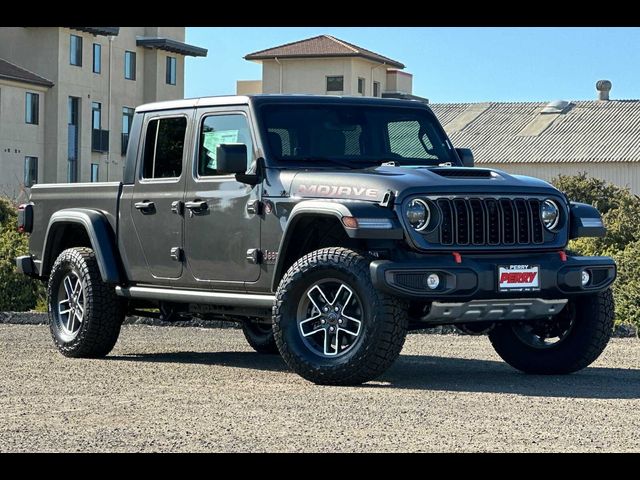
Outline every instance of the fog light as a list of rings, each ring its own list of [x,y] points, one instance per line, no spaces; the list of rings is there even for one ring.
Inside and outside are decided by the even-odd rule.
[[[589,283],[590,279],[590,275],[588,271],[584,270],[581,273],[581,280],[582,286],[586,286]]]
[[[428,288],[433,290],[437,288],[439,286],[440,280],[439,276],[437,274],[433,273],[427,277],[427,284]]]

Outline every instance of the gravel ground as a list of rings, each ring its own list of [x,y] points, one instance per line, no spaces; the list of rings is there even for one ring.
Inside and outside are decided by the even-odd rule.
[[[68,360],[55,351],[46,326],[0,325],[0,452],[31,451],[290,451],[336,452],[357,451],[640,451],[640,339],[614,339],[594,366],[574,375],[553,377],[529,376],[518,373],[499,360],[486,338],[449,335],[409,335],[400,359],[380,380],[358,387],[319,387],[287,371],[278,356],[261,356],[251,351],[239,330],[140,326],[124,326],[117,346],[106,360]]]

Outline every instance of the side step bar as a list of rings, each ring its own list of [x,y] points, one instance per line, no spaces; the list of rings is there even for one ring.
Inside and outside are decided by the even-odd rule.
[[[116,294],[122,297],[186,303],[218,305],[240,307],[266,308],[270,309],[276,296],[272,295],[211,292],[162,288],[130,286],[132,287],[124,287],[116,286]]]
[[[430,312],[419,319],[423,322],[436,324],[463,323],[482,321],[526,320],[551,316],[558,314],[567,304],[568,299],[549,300],[537,298],[526,298],[524,299],[487,300],[475,300],[467,302],[455,303],[432,302]]]

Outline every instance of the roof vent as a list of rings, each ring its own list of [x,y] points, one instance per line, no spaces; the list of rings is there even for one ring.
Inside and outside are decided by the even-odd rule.
[[[548,103],[541,111],[542,114],[560,114],[565,113],[569,110],[570,102],[562,100],[558,100]]]
[[[596,83],[596,88],[598,92],[598,100],[603,101],[609,101],[609,93],[612,87],[611,81],[607,80],[598,80]]]

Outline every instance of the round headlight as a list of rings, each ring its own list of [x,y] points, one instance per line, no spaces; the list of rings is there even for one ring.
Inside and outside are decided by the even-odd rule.
[[[559,209],[557,205],[553,200],[547,199],[541,205],[540,210],[542,221],[544,225],[548,230],[552,230],[556,228],[560,220],[560,213]]]
[[[420,199],[412,199],[409,203],[406,210],[406,217],[410,224],[416,231],[420,231],[426,228],[429,223],[430,217],[430,211],[426,202]]]

